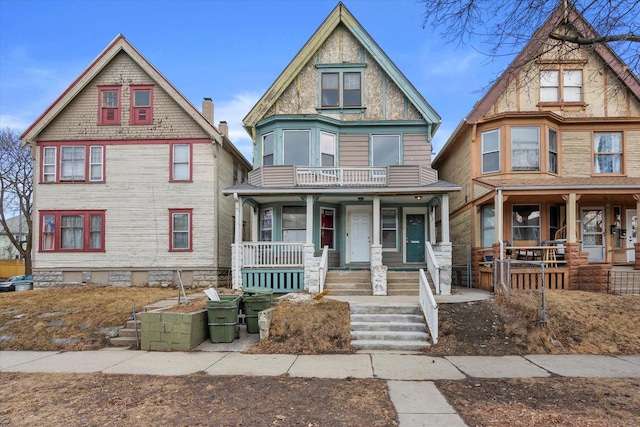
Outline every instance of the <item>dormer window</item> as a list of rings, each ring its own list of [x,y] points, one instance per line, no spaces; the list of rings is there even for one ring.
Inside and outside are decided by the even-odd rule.
[[[118,125],[121,123],[120,110],[120,86],[104,86],[99,88],[99,101],[98,124],[101,125]]]
[[[153,123],[153,110],[152,106],[153,94],[153,86],[147,85],[138,85],[134,86],[131,86],[131,114],[130,123],[134,125],[147,124]]]

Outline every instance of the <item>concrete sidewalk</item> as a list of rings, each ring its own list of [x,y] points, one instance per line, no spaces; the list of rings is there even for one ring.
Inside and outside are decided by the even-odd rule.
[[[184,375],[203,371],[210,375],[275,376],[286,374],[295,377],[308,377],[341,379],[349,377],[360,378],[375,378],[387,380],[391,397],[399,416],[401,427],[417,427],[429,425],[464,426],[464,422],[437,389],[432,381],[442,379],[457,380],[467,378],[524,378],[557,376],[572,377],[640,377],[640,356],[556,355],[505,356],[501,357],[473,356],[432,357],[418,353],[360,352],[355,354],[313,355],[247,354],[231,351],[185,352],[151,352],[112,348],[95,351],[60,352],[0,351],[0,372],[102,373],[117,374]]]

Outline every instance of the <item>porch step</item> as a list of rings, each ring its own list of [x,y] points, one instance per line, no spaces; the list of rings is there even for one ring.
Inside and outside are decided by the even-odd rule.
[[[117,337],[113,337],[109,339],[111,345],[115,347],[129,347],[138,348],[138,341],[136,341],[136,322],[137,324],[138,337],[140,340],[141,334],[141,324],[140,320],[135,321],[131,319],[127,320],[125,328],[119,330]]]
[[[125,337],[120,336],[116,337],[110,338],[110,344],[115,347],[130,347],[137,348],[137,342],[135,338],[136,337]]]
[[[417,271],[402,272],[394,271],[388,271],[387,276],[387,294],[391,296],[412,296],[419,295],[419,272]]]
[[[327,274],[324,287],[329,290],[331,295],[340,296],[365,296],[372,295],[372,287],[370,279],[370,271],[366,270],[329,270]]]
[[[418,304],[397,303],[350,303],[351,317],[351,345],[357,349],[378,350],[419,350],[430,345],[425,321]]]

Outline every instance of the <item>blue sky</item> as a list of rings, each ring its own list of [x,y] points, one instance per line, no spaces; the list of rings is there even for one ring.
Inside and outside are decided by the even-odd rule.
[[[0,128],[12,128],[22,132],[44,111],[118,34],[122,33],[198,110],[204,97],[211,97],[215,105],[215,121],[227,120],[231,139],[251,162],[251,142],[241,124],[243,118],[336,5],[338,0],[238,1],[170,1],[166,0],[96,1],[36,1],[0,0]],[[400,69],[442,117],[443,122],[434,141],[434,151],[438,151],[458,124],[481,96],[483,90],[507,64],[503,58],[500,63],[487,63],[482,46],[458,46],[444,44],[439,33],[422,28],[422,6],[412,0],[344,0],[345,5]]]

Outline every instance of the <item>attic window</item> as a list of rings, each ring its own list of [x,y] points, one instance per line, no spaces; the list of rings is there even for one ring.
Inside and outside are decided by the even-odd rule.
[[[339,64],[316,64],[316,67],[319,71],[319,96],[318,109],[352,109],[356,112],[364,108],[363,90],[364,78],[364,70],[367,64],[355,63],[343,63]]]
[[[134,125],[147,124],[153,123],[153,86],[147,85],[137,85],[135,86],[131,86],[131,114],[130,123]]]
[[[582,70],[568,69],[563,70],[544,70],[540,72],[540,103],[556,103],[560,102],[569,103],[578,103],[582,102]]]
[[[120,86],[104,86],[99,88],[99,101],[98,124],[101,125],[119,125],[121,121],[120,112]]]

